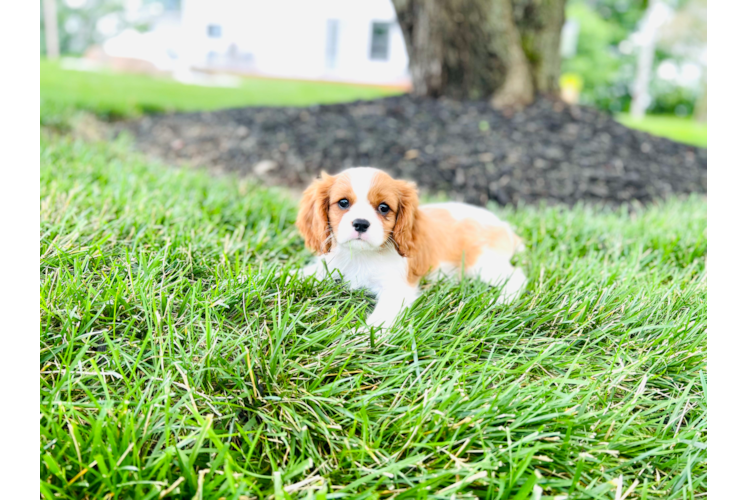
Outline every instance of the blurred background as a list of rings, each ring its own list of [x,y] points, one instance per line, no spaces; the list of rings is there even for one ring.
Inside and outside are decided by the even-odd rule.
[[[277,104],[312,104],[401,93],[411,90],[413,83],[408,61],[408,49],[396,11],[396,3],[389,0],[319,0],[271,2],[256,0],[42,0],[40,22],[42,57],[42,100],[52,95],[56,104],[65,101],[64,93],[79,106],[87,99],[103,113],[128,115],[127,106],[99,106],[101,97],[72,95],[85,84],[72,73],[133,74],[192,85],[230,89],[258,88],[258,81],[278,81],[287,97],[292,82],[336,82],[353,86],[316,89],[306,96],[279,100]],[[615,115],[624,124],[692,144],[706,146],[707,99],[706,94],[706,0],[567,0],[560,43],[561,69],[558,83],[561,97],[567,102],[585,104]],[[225,96],[214,107],[254,104],[252,96]],[[149,111],[149,104],[140,97],[136,112]],[[174,109],[190,109],[189,104],[174,103]],[[102,92],[108,83],[99,80]]]

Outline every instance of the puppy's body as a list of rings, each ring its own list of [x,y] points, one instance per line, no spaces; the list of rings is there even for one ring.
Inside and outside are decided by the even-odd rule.
[[[304,274],[324,278],[326,272],[339,271],[352,288],[365,288],[377,296],[377,304],[367,323],[374,326],[391,326],[402,308],[409,306],[418,297],[418,284],[422,277],[439,274],[474,277],[495,286],[504,286],[500,300],[510,299],[523,289],[526,280],[522,271],[511,266],[510,258],[522,246],[521,241],[506,223],[485,209],[461,203],[446,203],[418,206],[417,190],[411,183],[395,180],[385,173],[374,168],[360,167],[347,170],[335,176],[324,175],[304,192],[297,224],[309,247],[320,255],[316,262],[303,270]]]

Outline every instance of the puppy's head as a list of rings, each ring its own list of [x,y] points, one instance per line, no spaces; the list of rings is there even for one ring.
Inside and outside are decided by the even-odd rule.
[[[370,167],[359,167],[346,170],[334,176],[324,174],[307,188],[303,195],[296,224],[309,248],[318,253],[325,254],[336,244],[355,252],[366,252],[377,251],[391,244],[403,257],[412,252],[418,202],[417,191],[414,184],[394,179],[384,172]]]

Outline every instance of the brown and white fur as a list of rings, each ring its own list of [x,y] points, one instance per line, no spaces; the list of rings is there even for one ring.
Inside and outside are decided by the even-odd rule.
[[[491,285],[504,288],[498,300],[505,302],[521,292],[526,282],[524,273],[510,264],[510,259],[515,252],[522,249],[522,242],[506,223],[485,209],[461,203],[442,203],[419,206],[417,190],[413,183],[394,179],[381,170],[368,167],[350,168],[332,177],[324,173],[306,189],[303,195],[296,224],[308,247],[319,255],[316,261],[302,270],[303,275],[323,279],[327,272],[338,271],[353,289],[364,288],[377,296],[377,304],[366,323],[372,326],[391,327],[401,310],[414,302],[418,296],[420,278],[436,274],[475,277]]]

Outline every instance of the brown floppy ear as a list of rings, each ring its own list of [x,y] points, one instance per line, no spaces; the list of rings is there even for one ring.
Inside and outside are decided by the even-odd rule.
[[[326,254],[331,248],[332,242],[330,237],[331,231],[329,224],[328,213],[330,189],[334,182],[334,178],[322,171],[320,179],[316,180],[304,191],[301,202],[296,222],[297,227],[304,238],[306,246],[313,251],[320,254]]]
[[[399,199],[399,203],[396,221],[392,234],[398,253],[404,257],[409,257],[414,253],[417,237],[417,230],[419,217],[418,208],[418,192],[414,183],[403,181],[396,181],[398,185]]]

